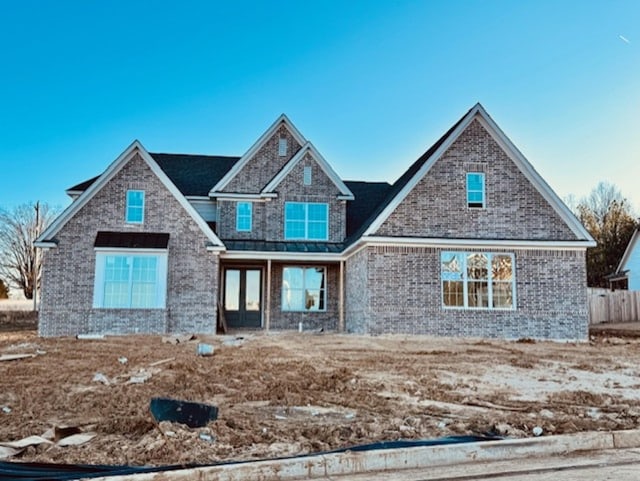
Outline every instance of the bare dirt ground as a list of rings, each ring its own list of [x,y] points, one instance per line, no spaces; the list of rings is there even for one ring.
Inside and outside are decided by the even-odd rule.
[[[0,362],[0,441],[12,441],[31,435],[39,435],[53,426],[79,426],[98,435],[83,446],[62,447],[49,445],[29,448],[11,460],[68,463],[153,465],[200,463],[292,455],[383,440],[431,438],[449,435],[493,433],[516,437],[531,436],[533,427],[542,427],[543,435],[583,431],[636,428],[640,422],[640,340],[598,336],[586,344],[521,341],[515,342],[404,336],[369,337],[337,334],[259,333],[212,337],[171,345],[156,336],[109,337],[103,340],[41,339],[32,331],[0,332],[0,354],[35,353],[36,357]],[[193,429],[174,423],[154,423],[149,411],[149,400],[156,395],[216,404],[220,411],[219,418],[205,428]],[[196,355],[198,341],[214,344],[216,353],[209,358]],[[109,384],[93,380],[100,372]],[[136,377],[147,380],[140,383],[131,382]]]

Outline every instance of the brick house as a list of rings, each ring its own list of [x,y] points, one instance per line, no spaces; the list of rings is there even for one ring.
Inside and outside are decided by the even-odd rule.
[[[45,252],[39,331],[42,336],[106,333],[214,332],[221,314],[230,327],[268,329],[319,329],[364,333],[408,333],[515,338],[585,339],[587,332],[585,249],[595,244],[590,235],[479,104],[475,105],[393,184],[342,180],[310,142],[282,114],[242,157],[226,157],[148,153],[138,141],[129,146],[103,173],[66,191],[74,200],[35,243]]]

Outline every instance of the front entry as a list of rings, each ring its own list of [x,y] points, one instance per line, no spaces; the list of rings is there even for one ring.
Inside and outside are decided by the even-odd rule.
[[[262,315],[261,302],[261,269],[253,268],[225,268],[224,281],[225,290],[224,299],[225,316],[228,326],[234,328],[260,328]]]

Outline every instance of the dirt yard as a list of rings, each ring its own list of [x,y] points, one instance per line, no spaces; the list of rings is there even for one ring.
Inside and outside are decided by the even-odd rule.
[[[292,333],[208,337],[172,345],[155,336],[110,337],[103,340],[39,339],[33,331],[0,332],[0,356],[26,353],[35,357],[0,362],[0,441],[11,441],[43,433],[53,426],[75,426],[98,435],[85,445],[68,447],[53,445],[32,446],[11,459],[17,461],[151,465],[198,463],[292,455],[377,441],[404,438],[432,438],[448,435],[493,433],[516,437],[532,436],[533,427],[541,427],[544,435],[582,431],[636,428],[640,422],[640,340],[597,336],[592,342],[579,345],[529,341],[513,342],[401,336],[363,337],[353,335]],[[154,423],[149,411],[149,401],[155,395],[216,404],[220,411],[219,418],[205,428],[193,429],[174,423]],[[198,341],[214,344],[216,353],[209,358],[196,355]]]

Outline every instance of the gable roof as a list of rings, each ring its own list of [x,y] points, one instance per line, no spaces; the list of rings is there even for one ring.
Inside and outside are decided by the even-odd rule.
[[[388,198],[381,203],[374,216],[366,222],[366,228],[362,228],[362,236],[374,235],[377,230],[446,151],[474,120],[478,119],[482,125],[515,164],[523,174],[562,219],[579,240],[595,245],[595,241],[589,233],[570,210],[537,172],[523,155],[498,126],[484,109],[481,104],[477,103],[457,122],[422,156],[403,174],[393,186]]]
[[[626,269],[626,264],[631,254],[635,248],[636,244],[640,238],[640,226],[634,232],[627,246],[616,271],[616,274],[624,272]]]
[[[52,247],[54,237],[65,224],[105,185],[138,153],[159,179],[201,229],[214,248],[224,249],[224,245],[212,230],[181,193],[171,180],[137,139],[117,158],[113,161],[105,171],[92,182],[77,199],[62,212],[38,238],[34,244],[38,247]]]
[[[353,194],[329,164],[313,145],[311,142],[306,142],[298,152],[283,167],[262,190],[261,193],[266,194],[274,192],[275,189],[291,171],[296,164],[298,164],[308,152],[329,178],[340,191],[342,200],[354,200]]]
[[[243,168],[266,142],[275,134],[282,124],[286,127],[297,142],[301,145],[305,144],[306,140],[283,112],[276,120],[221,179],[210,189],[209,195],[213,197],[225,187]]]

